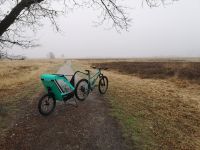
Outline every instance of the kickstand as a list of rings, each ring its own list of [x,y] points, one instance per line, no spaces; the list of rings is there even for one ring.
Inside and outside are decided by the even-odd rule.
[[[76,98],[74,99],[75,103],[75,107],[78,107],[78,104]]]

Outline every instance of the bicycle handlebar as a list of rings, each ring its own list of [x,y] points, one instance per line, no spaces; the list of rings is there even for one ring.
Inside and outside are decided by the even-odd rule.
[[[103,67],[102,67],[90,66],[94,69],[105,70],[107,70],[109,68]]]

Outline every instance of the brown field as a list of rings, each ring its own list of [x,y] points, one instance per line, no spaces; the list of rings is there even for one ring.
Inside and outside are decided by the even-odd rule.
[[[175,77],[179,79],[193,80],[199,82],[200,80],[200,62],[175,62],[171,61],[167,62],[131,62],[124,61],[120,62],[111,62],[98,64],[98,63],[93,65],[110,68],[112,70],[116,70],[122,73],[127,74],[134,75],[138,76],[142,78],[146,78],[163,79]]]
[[[191,63],[186,61],[180,62],[176,61],[170,62],[143,62],[133,62],[123,61],[113,62],[106,60],[81,60],[72,62],[81,69],[87,69],[92,65],[100,65],[104,67],[108,67],[109,71],[103,71],[105,75],[109,77],[109,88],[108,92],[105,96],[112,106],[111,114],[119,120],[124,130],[124,137],[131,138],[134,144],[134,149],[148,149],[157,150],[163,149],[170,150],[168,149],[199,150],[200,148],[200,85],[194,83],[199,82],[200,68],[200,63],[196,62]]]
[[[21,103],[30,103],[33,98],[33,96],[38,95],[38,92],[40,92],[42,87],[40,81],[40,77],[39,79],[40,74],[49,72],[53,72],[57,71],[58,67],[64,62],[61,60],[34,60],[14,61],[2,60],[4,61],[0,61],[0,133],[2,136],[2,132],[7,130],[10,126],[12,126],[14,121],[20,114],[25,108],[21,108]]]

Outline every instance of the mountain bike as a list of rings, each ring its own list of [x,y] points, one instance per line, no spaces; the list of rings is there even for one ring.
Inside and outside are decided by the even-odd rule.
[[[108,88],[108,78],[104,75],[103,75],[101,71],[103,70],[107,70],[109,68],[105,68],[97,67],[94,66],[91,68],[96,69],[96,73],[92,75],[90,70],[85,70],[87,75],[87,81],[86,79],[82,79],[78,82],[76,88],[78,92],[78,88],[79,89],[83,91],[87,94],[89,94],[89,92],[93,91],[96,86],[97,86],[96,83],[99,78],[99,82],[98,87],[100,94],[105,94]],[[80,99],[79,95],[78,97],[77,95],[77,99],[82,101],[85,99]],[[85,85],[88,85],[87,88]],[[84,87],[82,84],[84,83]]]

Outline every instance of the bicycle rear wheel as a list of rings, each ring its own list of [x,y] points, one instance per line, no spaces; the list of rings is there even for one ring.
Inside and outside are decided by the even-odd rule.
[[[99,81],[99,87],[98,85],[99,91],[101,94],[105,94],[108,88],[108,78],[106,76],[102,76]]]
[[[88,80],[84,79],[81,79],[77,84],[75,90],[75,95],[78,100],[83,101],[86,99],[89,93],[89,84]]]

